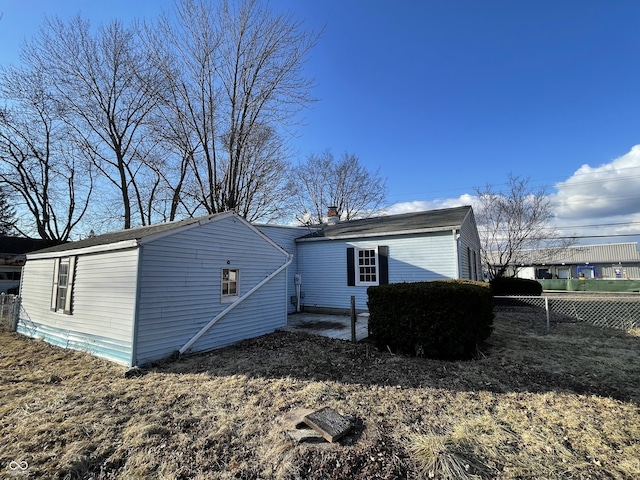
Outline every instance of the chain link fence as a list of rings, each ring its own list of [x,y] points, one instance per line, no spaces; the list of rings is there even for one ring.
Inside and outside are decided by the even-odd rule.
[[[558,294],[537,297],[521,296],[503,296],[495,297],[495,304],[499,307],[520,307],[528,310],[536,314],[545,315],[548,333],[551,322],[586,322],[598,326],[626,330],[640,327],[640,295],[580,295]]]
[[[15,331],[19,314],[20,302],[20,296],[1,293],[0,296],[0,328]]]

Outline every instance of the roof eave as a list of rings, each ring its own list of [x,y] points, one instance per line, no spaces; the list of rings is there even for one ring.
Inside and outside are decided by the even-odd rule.
[[[73,248],[49,252],[27,254],[27,260],[54,258],[79,255],[97,253],[135,248],[139,247],[139,242],[136,238],[132,240],[126,240],[117,242],[74,249]]]
[[[444,232],[461,229],[461,225],[450,225],[452,226],[447,226],[407,230],[384,232],[376,232],[360,234],[352,234],[328,236],[316,237],[299,238],[294,241],[298,242],[305,242],[331,240],[342,240],[358,238],[365,238],[389,236],[411,235],[418,234]]]

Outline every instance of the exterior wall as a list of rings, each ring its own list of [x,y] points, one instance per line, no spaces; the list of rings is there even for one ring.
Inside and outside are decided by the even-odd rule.
[[[136,335],[135,364],[143,364],[166,357],[182,347],[213,318],[231,304],[221,302],[221,268],[240,268],[240,296],[245,293],[286,262],[285,254],[256,231],[239,219],[230,216],[150,241],[142,246],[139,301]],[[286,269],[224,317],[193,345],[192,351],[208,350],[228,345],[244,339],[266,334],[286,325],[287,298],[286,293]]]
[[[534,280],[536,276],[535,268],[530,266],[528,267],[523,267],[519,269],[515,276],[518,278]]]
[[[295,239],[303,236],[309,233],[310,229],[305,227],[286,227],[271,225],[257,225],[257,228],[266,235],[268,236],[290,254],[294,255],[294,260],[288,269],[287,282],[288,299],[287,304],[287,312],[292,313],[296,311],[296,306],[290,297],[295,297],[296,293],[294,278],[296,273],[298,273],[298,258]]]
[[[18,332],[34,337],[43,338],[50,343],[69,348],[81,350],[125,364],[130,364],[131,360],[138,254],[136,249],[79,255],[76,258],[74,280],[72,290],[72,315],[50,311],[55,258],[29,259],[24,267],[21,288],[22,306],[18,323]],[[65,252],[64,258],[73,252]]]
[[[556,279],[575,279],[579,278],[578,266],[595,266],[597,279],[640,279],[640,251],[638,251],[637,243],[628,243],[593,245],[580,245],[557,250],[549,249],[543,249],[535,251],[535,255],[530,251],[524,251],[525,257],[536,258],[527,262],[526,266],[534,269],[534,276],[530,278],[551,280]],[[513,274],[513,267],[509,267],[507,274]]]
[[[347,286],[346,251],[348,247],[369,248],[388,245],[389,283],[395,283],[457,278],[456,263],[456,242],[452,232],[448,231],[434,234],[393,236],[369,238],[365,240],[323,240],[298,242],[298,270],[302,277],[303,305],[310,307],[323,307],[343,309],[350,309],[350,296],[355,295],[357,309],[367,310],[367,286]]]
[[[640,279],[640,262],[622,262],[621,265],[607,264],[597,264],[598,278],[615,279]]]
[[[465,279],[477,280],[479,281],[483,280],[482,267],[480,252],[480,241],[472,210],[467,217],[460,228],[460,250],[459,254],[460,262],[460,278]]]
[[[579,279],[578,265],[539,265],[533,266],[521,267],[516,275],[518,278],[542,279],[542,271],[546,270],[550,279]],[[615,280],[636,279],[640,279],[640,263],[625,262],[618,265],[610,263],[594,263],[589,265],[595,267],[597,279]],[[510,267],[507,271],[508,275],[513,272],[513,268]]]

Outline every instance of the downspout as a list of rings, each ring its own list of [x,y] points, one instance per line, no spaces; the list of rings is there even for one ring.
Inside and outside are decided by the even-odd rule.
[[[215,317],[189,340],[184,346],[179,349],[179,353],[183,354],[216,323],[232,310],[253,294],[256,291],[281,272],[286,269],[293,259],[293,255],[288,253],[287,261],[275,271],[270,274],[221,312]]]
[[[460,243],[460,235],[457,229],[452,229],[453,239],[454,237],[455,253],[455,263],[456,279],[461,279],[461,274]]]

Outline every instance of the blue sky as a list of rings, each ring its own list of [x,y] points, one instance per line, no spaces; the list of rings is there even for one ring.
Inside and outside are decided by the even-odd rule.
[[[546,186],[557,206],[558,222],[567,234],[591,235],[640,233],[640,146],[640,92],[640,1],[488,1],[271,0],[271,9],[290,12],[310,29],[325,29],[307,64],[308,74],[315,78],[317,103],[304,113],[305,123],[291,143],[301,158],[328,148],[335,154],[354,153],[369,168],[387,178],[390,213],[470,203],[474,187],[492,184],[499,188],[510,173],[530,178],[533,186]],[[80,11],[96,24],[116,17],[126,21],[136,17],[152,18],[172,5],[172,0],[140,0],[95,2],[72,0],[11,2],[2,0],[0,4],[0,65],[16,61],[20,41],[35,34],[46,15],[66,18]],[[582,242],[639,241],[640,236],[608,239],[594,237]],[[582,226],[612,224],[599,228]]]

